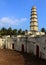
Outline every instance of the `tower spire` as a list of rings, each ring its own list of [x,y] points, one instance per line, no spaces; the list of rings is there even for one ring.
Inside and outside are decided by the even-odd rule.
[[[38,32],[38,25],[37,14],[36,6],[33,6],[31,10],[31,14],[30,23],[30,30],[32,33],[37,32]]]

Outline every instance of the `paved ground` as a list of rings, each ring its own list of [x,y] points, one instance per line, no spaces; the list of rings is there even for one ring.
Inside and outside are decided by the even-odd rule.
[[[5,50],[6,49],[1,50],[0,48],[0,65],[46,65],[46,60],[41,59],[37,58],[34,56],[29,54],[17,52],[18,51]]]

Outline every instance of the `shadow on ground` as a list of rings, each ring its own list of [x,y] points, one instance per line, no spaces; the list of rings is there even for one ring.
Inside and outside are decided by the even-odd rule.
[[[23,55],[24,59],[24,65],[46,65],[46,60],[39,58],[31,54],[24,53],[20,53]]]

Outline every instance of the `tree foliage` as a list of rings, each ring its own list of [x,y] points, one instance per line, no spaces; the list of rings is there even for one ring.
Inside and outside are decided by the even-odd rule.
[[[42,32],[46,32],[45,28],[42,28],[41,30]]]
[[[46,35],[46,29],[44,27],[43,29],[42,27],[41,32],[44,32]]]
[[[7,35],[7,29],[3,27],[0,31],[0,34],[3,35]]]
[[[4,27],[0,30],[0,35],[16,35],[14,36],[21,35],[25,35],[25,31],[27,34],[28,30],[24,30],[24,31],[21,29],[18,30],[16,29],[11,30],[13,29],[10,27],[7,29]],[[45,28],[41,28],[41,32],[45,32],[46,35],[46,29]]]
[[[10,27],[7,29],[3,27],[0,31],[0,35],[16,35],[14,36],[20,35],[24,35],[25,33],[26,32],[21,30],[23,29],[16,30],[18,29],[13,29],[13,31],[11,27]]]

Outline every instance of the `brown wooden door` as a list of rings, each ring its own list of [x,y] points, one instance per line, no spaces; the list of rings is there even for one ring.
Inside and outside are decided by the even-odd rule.
[[[22,52],[24,52],[24,45],[22,43]]]
[[[39,57],[39,46],[37,44],[36,49],[36,56]]]

